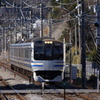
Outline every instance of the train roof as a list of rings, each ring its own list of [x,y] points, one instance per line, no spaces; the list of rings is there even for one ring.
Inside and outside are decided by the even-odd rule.
[[[47,37],[35,37],[35,38],[27,40],[28,41],[20,41],[16,43],[26,43],[38,41],[40,40],[45,41],[46,40],[57,41],[62,42],[58,40],[55,40],[55,38]]]
[[[28,42],[34,42],[40,40],[53,40],[51,41],[55,40],[55,38],[47,37],[38,37],[25,41]]]
[[[13,46],[17,47],[18,46],[30,46],[31,45],[31,41],[30,43],[22,43],[10,44],[11,48]]]
[[[26,45],[24,46],[28,45],[27,46],[31,45],[32,42],[41,41],[39,40],[44,41],[48,40],[51,41],[57,41],[58,43],[58,41],[54,39],[56,38],[45,37],[35,37],[37,38],[27,40],[27,41],[14,44],[9,45],[12,46],[17,46],[21,45],[19,46]],[[59,42],[61,42],[60,40]]]

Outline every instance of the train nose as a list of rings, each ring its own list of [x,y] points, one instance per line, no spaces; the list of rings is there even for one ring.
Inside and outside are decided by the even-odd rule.
[[[45,70],[49,70],[47,69],[52,70],[54,66],[54,62],[50,61],[47,61],[43,63],[43,66]]]
[[[58,60],[58,62],[52,61],[45,61],[43,64],[44,71],[45,70],[62,70],[63,68],[63,62],[59,62]]]

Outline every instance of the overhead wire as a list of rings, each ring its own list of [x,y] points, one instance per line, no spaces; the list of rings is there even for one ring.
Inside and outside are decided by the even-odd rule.
[[[34,5],[39,5],[42,3],[43,5],[43,3],[47,3],[52,0],[46,0],[45,2],[42,0],[41,1],[37,1],[39,2]],[[23,0],[25,4],[26,4],[32,7],[33,5],[30,5],[33,3],[29,4],[24,0]]]
[[[70,13],[74,12],[75,9],[71,11],[67,14],[66,15],[70,14]],[[23,18],[25,18],[23,15],[21,8],[20,11],[22,14]],[[72,19],[66,21],[68,21],[76,19],[76,18]],[[24,0],[23,2],[25,3]],[[56,19],[51,19],[54,20]],[[67,19],[63,19],[65,20]],[[42,1],[42,3],[43,3],[43,2]],[[75,2],[74,1],[74,3],[75,3]],[[27,3],[26,2],[26,4],[27,4]],[[28,4],[28,6],[29,6],[29,5]],[[19,12],[18,11],[18,13],[19,13]]]
[[[69,21],[77,19],[75,18],[68,20],[64,19],[64,20]],[[10,18],[13,18],[17,15],[16,14],[12,17]],[[8,18],[5,22],[9,21],[9,20]],[[56,19],[51,19],[54,20]],[[11,19],[13,20],[15,19]],[[19,13],[19,12],[18,11],[18,13]],[[59,21],[59,20],[58,19],[58,21]]]
[[[12,4],[12,7],[15,7],[16,9],[16,7],[20,9],[20,11],[22,14],[23,18],[25,18],[23,15],[21,8],[22,7],[13,6]],[[27,5],[26,6],[30,7],[34,5],[28,5],[25,1],[25,0],[22,2]],[[76,9],[73,9],[73,10],[66,14],[65,16],[69,14],[74,12]],[[11,4],[5,0],[4,1],[11,6]],[[74,3],[70,3],[67,5],[78,3],[76,2],[72,2]],[[38,4],[41,3],[40,1]],[[34,8],[36,7],[31,7]],[[62,16],[64,16],[63,14]],[[42,1],[42,3],[43,3],[43,2]]]
[[[22,9],[24,9],[23,7],[21,10],[21,7],[15,6],[14,6],[8,2],[9,1],[4,0],[5,2],[6,3],[10,6],[14,8],[18,8],[20,11],[23,17],[24,18],[25,18],[23,14]],[[14,16],[15,18],[16,14],[20,13],[19,12],[15,14]],[[7,21],[8,20],[4,21],[7,22]],[[14,17],[9,17],[12,18]]]
[[[23,2],[26,6],[27,4],[27,7],[35,8],[32,6],[36,6],[40,4],[40,3],[44,3],[42,2],[37,3],[39,4],[31,5],[22,0],[22,4]],[[14,8],[20,8],[20,6],[15,6],[15,5],[10,3],[6,0],[4,0],[5,3]]]
[[[10,3],[6,0],[4,0],[5,3],[14,8],[21,8],[18,6],[16,6]]]
[[[36,4],[34,7],[31,5],[30,5],[23,1],[24,4],[28,7],[32,8],[36,8],[37,6]]]
[[[57,4],[63,5],[67,6],[65,5],[72,5],[77,3],[77,1],[76,1],[72,3],[60,3],[58,2]]]

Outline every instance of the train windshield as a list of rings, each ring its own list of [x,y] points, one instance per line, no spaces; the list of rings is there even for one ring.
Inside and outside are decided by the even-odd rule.
[[[53,59],[52,50],[52,46],[50,45],[48,46],[44,46],[44,59],[47,60],[52,60]]]
[[[54,59],[58,59],[62,60],[63,58],[63,50],[62,46],[54,46],[53,49],[53,55]]]
[[[60,44],[55,44],[57,43],[53,44],[43,44],[39,45],[35,44],[34,55],[34,59],[37,60],[63,60],[63,46],[60,42]]]

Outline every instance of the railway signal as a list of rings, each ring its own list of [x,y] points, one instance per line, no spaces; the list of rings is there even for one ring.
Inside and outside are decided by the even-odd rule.
[[[100,27],[100,23],[96,22],[95,25],[96,27]]]

